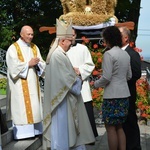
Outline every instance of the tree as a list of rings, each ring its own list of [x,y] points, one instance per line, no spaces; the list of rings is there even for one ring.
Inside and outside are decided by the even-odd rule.
[[[40,47],[42,55],[45,58],[48,52],[50,43],[54,39],[55,35],[55,34],[51,35],[46,32],[39,33],[39,28],[42,26],[54,26],[56,22],[56,18],[60,18],[58,17],[63,13],[61,4],[60,0],[48,0],[50,1],[44,0],[1,0],[0,3],[0,48],[7,50],[7,49],[10,44],[18,39],[20,31],[20,29],[22,26],[27,24],[33,27],[35,35],[33,41],[35,43]],[[135,23],[135,28],[133,32],[133,39],[135,40],[137,36],[138,21],[139,17],[140,5],[141,0],[118,0],[118,1],[115,14],[119,20],[119,22],[132,21],[136,22]]]
[[[132,40],[135,41],[137,37],[138,24],[140,12],[140,8],[141,0],[118,0],[117,6],[115,10],[115,14],[117,17],[119,21],[120,22],[133,21],[135,23],[135,27],[134,30],[130,33],[132,33]]]
[[[61,5],[59,0],[49,0],[51,1],[43,0],[25,0],[27,1],[21,0],[22,1],[16,0],[1,0],[0,3],[0,41],[1,39],[0,47],[3,49],[7,49],[10,44],[14,41],[15,41],[19,38],[20,28],[24,25],[30,25],[34,30],[35,35],[33,41],[34,42],[39,46],[43,55],[46,55],[49,47],[49,45],[54,37],[54,35],[52,35],[52,36],[47,33],[39,33],[39,27],[44,26],[54,26],[55,22],[55,18],[57,18],[62,14],[62,10]]]
[[[38,22],[35,28],[37,29],[37,33],[35,37],[35,39],[35,43],[40,47],[43,58],[44,57],[45,59],[49,50],[50,44],[55,37],[56,36],[55,34],[51,34],[51,36],[48,32],[44,32],[40,33],[39,30],[39,28],[43,26],[55,26],[56,22],[56,18],[60,18],[58,17],[63,13],[62,11],[62,7],[60,1],[61,0],[51,0],[49,1],[45,0],[41,0],[40,7],[41,12],[42,10],[42,14],[43,15],[39,16]],[[38,38],[36,38],[36,37],[40,37]]]
[[[11,20],[10,16],[8,16],[7,10],[7,6],[5,0],[1,0],[0,3],[0,42],[1,40],[0,45],[0,47],[4,49],[10,44],[10,41],[12,41],[13,34],[15,34],[15,31],[11,30],[12,26],[11,27],[12,23],[12,18]]]
[[[39,2],[34,0],[25,0],[27,1],[20,0],[22,1],[14,0],[1,0],[0,5],[1,17],[0,24],[2,32],[0,34],[1,34],[0,36],[3,37],[2,42],[1,44],[0,42],[0,47],[4,48],[2,49],[7,49],[10,44],[15,40],[17,39],[19,35],[20,29],[21,26],[27,24],[33,25],[33,22],[36,23],[36,19],[40,11],[38,5],[39,7]]]

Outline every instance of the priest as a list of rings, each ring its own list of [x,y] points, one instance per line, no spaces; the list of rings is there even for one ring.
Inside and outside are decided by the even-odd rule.
[[[51,150],[58,149],[69,150],[73,149],[74,150],[80,150],[78,149],[86,150],[85,144],[94,143],[95,139],[87,114],[81,95],[81,91],[82,81],[80,77],[76,74],[70,61],[66,54],[70,47],[72,43],[72,27],[71,23],[67,23],[62,21],[57,20],[56,25],[56,38],[49,53],[47,57],[47,63],[45,75],[44,99],[44,122],[43,120],[44,125],[43,146],[44,149],[47,149],[47,147],[51,147]]]
[[[13,123],[13,124],[14,139],[21,139],[33,137],[37,135],[42,134],[42,121],[43,117],[42,110],[42,104],[39,83],[39,76],[40,76],[44,75],[45,63],[41,56],[39,48],[33,43],[32,42],[34,35],[33,29],[30,26],[26,25],[22,27],[20,34],[20,38],[8,48],[6,55],[7,71],[8,84],[7,97],[7,119],[11,119]]]

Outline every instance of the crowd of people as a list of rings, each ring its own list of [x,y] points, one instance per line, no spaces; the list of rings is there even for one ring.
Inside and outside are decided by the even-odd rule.
[[[6,56],[8,84],[7,93],[7,120],[12,120],[14,140],[17,140],[30,138],[42,135],[43,139],[43,149],[51,148],[51,150],[86,150],[86,144],[95,144],[98,134],[95,122],[91,92],[89,81],[89,77],[92,73],[95,67],[90,52],[86,46],[76,42],[77,31],[72,26],[71,22],[67,23],[56,19],[56,37],[51,47],[47,56],[46,61],[44,61],[37,45],[32,42],[34,35],[33,27],[26,25],[21,28],[20,34],[20,38],[8,48]],[[129,44],[130,40],[130,30],[125,27],[110,26],[105,28],[102,33],[102,36],[107,47],[107,51],[103,54],[102,68],[103,72],[100,78],[94,82],[94,88],[104,87],[102,110],[102,118],[104,122],[107,134],[109,150],[141,150],[139,125],[137,124],[136,107],[136,82],[141,76],[141,62],[139,54],[132,49]],[[41,94],[39,81],[39,77],[44,77],[45,81],[44,88],[44,98],[42,102],[41,98]],[[0,150],[2,150],[0,142]]]

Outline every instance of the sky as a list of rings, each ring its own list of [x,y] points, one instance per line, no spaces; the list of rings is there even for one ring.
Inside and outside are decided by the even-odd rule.
[[[140,48],[141,50],[142,48],[142,52],[139,54],[144,57],[144,60],[148,60],[146,59],[150,60],[150,49],[149,51],[150,47],[150,12],[149,8],[150,4],[150,0],[141,0],[141,7],[139,20],[138,29],[138,36],[136,40],[136,47]]]

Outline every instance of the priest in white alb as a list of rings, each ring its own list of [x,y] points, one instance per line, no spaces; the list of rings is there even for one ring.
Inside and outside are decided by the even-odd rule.
[[[43,131],[42,126],[43,114],[42,109],[42,105],[40,89],[39,82],[39,76],[45,75],[44,74],[44,70],[46,65],[44,60],[42,59],[39,48],[34,44],[31,42],[33,38],[34,34],[33,30],[30,26],[26,25],[22,27],[20,34],[20,38],[8,48],[6,55],[6,61],[8,69],[7,72],[8,81],[7,100],[7,118],[12,120],[13,126],[14,139],[21,139],[33,137],[42,134]]]

